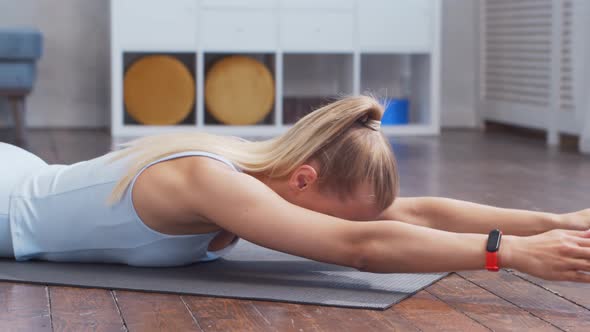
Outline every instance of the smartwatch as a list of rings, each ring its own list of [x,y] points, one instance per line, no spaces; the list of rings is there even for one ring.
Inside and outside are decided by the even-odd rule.
[[[486,248],[486,270],[496,272],[500,270],[499,263],[498,253],[502,236],[502,232],[498,229],[493,229],[489,234],[487,243]]]

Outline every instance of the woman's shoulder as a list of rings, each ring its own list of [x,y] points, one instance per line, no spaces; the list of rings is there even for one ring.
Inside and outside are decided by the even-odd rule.
[[[241,173],[232,163],[222,158],[214,158],[208,155],[198,154],[183,154],[182,157],[169,159],[165,162],[161,163],[161,167],[154,167],[161,176],[171,178],[179,195],[184,195],[188,192],[194,193],[197,191],[205,195],[212,189],[211,186],[225,186],[225,181]],[[199,190],[194,189],[199,188]]]
[[[208,178],[211,184],[222,183],[223,177],[231,176],[231,173],[238,173],[231,166],[220,160],[196,154],[184,154],[180,156],[171,157],[151,165],[139,174],[132,188],[134,203],[138,212],[145,222],[153,226],[161,222],[168,225],[172,223],[183,224],[195,224],[195,217],[201,215],[195,207],[201,199],[210,197],[212,192],[216,191],[215,185],[203,185],[203,179]]]

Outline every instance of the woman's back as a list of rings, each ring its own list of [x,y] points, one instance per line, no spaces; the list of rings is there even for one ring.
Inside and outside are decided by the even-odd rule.
[[[220,229],[211,227],[204,234],[172,235],[162,233],[144,224],[133,205],[132,192],[135,183],[143,171],[150,172],[149,178],[159,183],[150,187],[147,180],[136,182],[142,186],[140,202],[156,202],[146,198],[150,195],[158,196],[163,205],[175,207],[171,189],[180,184],[182,177],[170,167],[166,167],[163,163],[157,166],[166,168],[165,173],[147,169],[152,165],[186,156],[207,156],[231,164],[219,156],[196,151],[187,151],[169,155],[144,166],[127,189],[121,201],[111,206],[107,205],[106,201],[115,184],[125,172],[129,159],[125,158],[107,164],[113,153],[70,165],[45,165],[21,179],[11,191],[9,213],[15,257],[17,260],[38,259],[57,261],[109,262],[143,266],[165,266],[180,265],[217,258],[221,254],[208,251],[209,242],[220,233]],[[150,215],[150,220],[171,215],[164,212],[159,216]],[[178,234],[184,233],[180,226]],[[166,174],[165,178],[157,177],[162,174]],[[155,207],[149,211],[159,210]],[[23,155],[29,152],[22,150]]]

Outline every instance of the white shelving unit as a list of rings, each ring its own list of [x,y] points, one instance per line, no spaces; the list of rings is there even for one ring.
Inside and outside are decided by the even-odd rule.
[[[400,81],[404,74],[410,83],[410,123],[406,125],[383,126],[383,133],[390,135],[434,135],[439,133],[440,85],[440,0],[167,0],[112,0],[111,5],[111,132],[113,137],[139,136],[169,132],[199,130],[213,133],[246,136],[268,136],[280,134],[290,127],[294,121],[315,107],[328,102],[330,98],[342,95],[370,92],[382,97],[397,97],[401,92]],[[149,126],[135,123],[126,113],[123,100],[123,81],[125,70],[134,60],[146,54],[168,54],[176,57],[187,66],[194,76],[196,84],[196,100],[194,110],[181,124],[170,126]],[[275,77],[275,104],[270,117],[254,126],[231,126],[218,123],[206,114],[203,86],[209,62],[223,55],[239,54],[252,56],[266,64]]]

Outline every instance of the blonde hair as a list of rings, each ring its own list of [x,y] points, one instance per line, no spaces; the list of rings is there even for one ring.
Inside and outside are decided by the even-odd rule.
[[[299,120],[286,132],[278,137],[261,141],[249,141],[227,136],[220,136],[197,132],[163,134],[143,137],[121,144],[125,149],[113,152],[115,156],[112,161],[135,154],[126,174],[119,180],[109,198],[110,203],[119,201],[135,175],[146,165],[153,161],[173,153],[192,150],[205,151],[223,156],[243,170],[251,174],[259,174],[271,178],[284,178],[302,164],[312,161],[318,162],[319,183],[320,188],[336,192],[342,195],[350,194],[361,184],[366,183],[370,184],[377,206],[382,209],[391,205],[398,193],[398,176],[396,162],[390,145],[387,139],[379,130],[378,124],[383,114],[383,107],[374,97],[362,95],[358,96],[345,97],[315,110]]]

